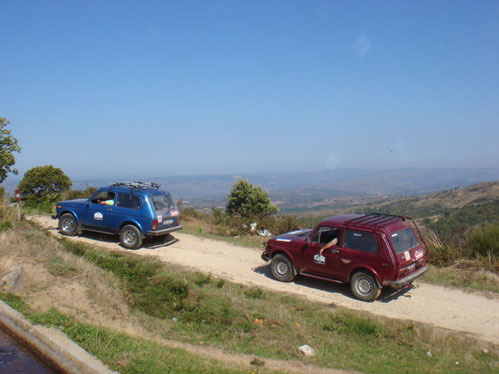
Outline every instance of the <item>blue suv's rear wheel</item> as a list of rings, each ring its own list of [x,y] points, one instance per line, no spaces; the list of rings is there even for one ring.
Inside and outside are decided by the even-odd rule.
[[[121,243],[125,248],[130,249],[137,249],[141,246],[142,242],[142,236],[140,230],[136,226],[132,225],[125,225],[120,231],[120,239]]]

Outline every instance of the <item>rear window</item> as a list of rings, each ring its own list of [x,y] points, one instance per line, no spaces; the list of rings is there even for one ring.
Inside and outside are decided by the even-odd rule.
[[[174,206],[171,197],[167,192],[166,194],[154,195],[151,196],[151,199],[154,209],[156,212],[167,211],[173,208]]]
[[[408,227],[395,233],[391,235],[391,240],[395,249],[397,253],[401,253],[409,250],[417,246],[419,243],[411,228]]]
[[[346,230],[344,240],[343,247],[346,248],[367,252],[376,253],[378,250],[377,241],[375,235],[371,233],[361,232],[349,230]]]

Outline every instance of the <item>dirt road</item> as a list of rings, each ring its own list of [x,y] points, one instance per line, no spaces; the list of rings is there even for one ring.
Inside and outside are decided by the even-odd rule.
[[[234,282],[302,296],[311,300],[340,306],[355,310],[360,310],[387,317],[421,322],[449,329],[468,333],[479,339],[499,344],[499,301],[497,297],[490,299],[475,293],[466,293],[459,290],[441,287],[422,283],[417,287],[394,297],[383,293],[377,301],[370,303],[358,301],[351,296],[348,286],[299,277],[293,283],[281,283],[271,278],[269,266],[260,259],[261,250],[231,245],[224,242],[200,238],[179,232],[173,234],[175,240],[165,244],[150,245],[146,242],[144,247],[133,252],[140,255],[154,255],[166,262],[190,267]],[[71,239],[116,250],[125,251],[119,244],[117,238],[103,235],[101,240],[93,234],[71,237]],[[49,230],[53,235],[60,235],[56,228],[56,221],[44,216],[28,217]]]

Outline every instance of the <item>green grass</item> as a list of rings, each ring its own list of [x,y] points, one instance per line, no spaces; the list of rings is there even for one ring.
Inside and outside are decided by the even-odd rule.
[[[155,260],[121,252],[110,252],[89,247],[79,243],[61,240],[66,249],[85,258],[121,279],[122,289],[131,308],[150,317],[149,327],[166,338],[197,344],[201,341],[230,351],[256,355],[261,358],[300,359],[319,366],[358,370],[369,373],[403,373],[412,372],[443,373],[451,371],[461,373],[487,373],[497,368],[496,354],[492,348],[488,347],[491,353],[484,358],[479,353],[484,344],[421,324],[378,318],[332,306],[315,303],[299,298],[221,281],[200,273],[182,271],[165,265]],[[319,355],[315,358],[305,359],[297,355],[297,346],[308,344],[315,348]],[[432,353],[432,358],[425,355],[429,349]]]
[[[55,276],[67,276],[75,274],[78,272],[78,268],[75,266],[71,264],[67,263],[61,258],[57,256],[52,256],[49,260],[49,267],[48,269],[49,273]]]
[[[20,297],[13,295],[0,293],[0,298],[8,304],[22,313],[34,323],[57,328],[64,332],[67,336],[89,352],[98,358],[112,369],[124,374],[162,374],[167,373],[190,374],[207,373],[216,374],[255,373],[270,373],[271,371],[261,368],[243,369],[231,368],[219,362],[190,353],[184,350],[165,346],[158,343],[120,333],[113,332],[107,329],[90,325],[79,321],[75,318],[61,313],[54,308],[45,313],[36,313],[26,306]]]
[[[187,222],[182,224],[185,226],[182,232],[204,238],[221,241],[231,244],[236,245],[242,246],[250,248],[263,248],[263,243],[269,239],[268,237],[263,237],[255,235],[238,235],[232,236],[216,234],[208,232],[200,226],[192,225]]]
[[[455,266],[449,267],[440,267],[430,266],[428,272],[421,279],[422,281],[434,284],[473,290],[499,293],[499,282],[490,275],[482,271],[478,271],[476,267],[472,267],[466,268],[466,264],[464,263],[461,268]]]

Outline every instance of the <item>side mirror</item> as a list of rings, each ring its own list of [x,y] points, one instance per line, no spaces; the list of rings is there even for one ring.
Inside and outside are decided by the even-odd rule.
[[[90,199],[87,199],[86,202],[86,206],[89,207],[90,205]]]

